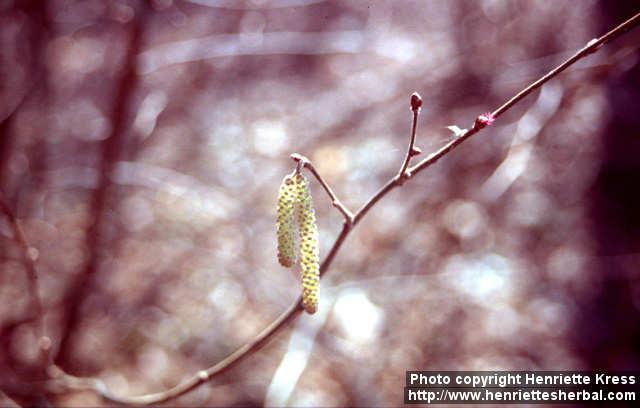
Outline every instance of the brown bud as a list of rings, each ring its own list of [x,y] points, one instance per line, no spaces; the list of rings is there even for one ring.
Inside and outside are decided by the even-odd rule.
[[[418,93],[414,92],[411,96],[411,109],[412,111],[416,111],[420,109],[422,105],[422,99]]]

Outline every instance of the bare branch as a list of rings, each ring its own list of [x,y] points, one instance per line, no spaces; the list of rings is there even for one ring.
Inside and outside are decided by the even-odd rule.
[[[129,397],[116,395],[110,392],[104,383],[98,379],[77,377],[68,374],[55,365],[50,368],[50,375],[57,384],[67,389],[74,390],[91,390],[108,402],[127,405],[149,405],[167,402],[187,393],[202,384],[209,381],[214,377],[229,369],[262,347],[272,336],[296,317],[302,310],[302,299],[300,296],[292,305],[252,340],[218,363],[204,370],[199,371],[188,379],[172,388],[158,393]],[[320,272],[321,276],[327,271],[339,249],[350,231],[350,226],[345,222],[342,230],[325,259],[320,266]]]
[[[594,52],[601,46],[634,27],[640,23],[640,12],[599,39],[591,41],[577,53],[559,66],[524,89],[487,117],[486,114],[478,117],[471,128],[423,160],[413,166],[409,167],[415,140],[417,109],[412,109],[414,113],[414,123],[408,153],[404,160],[399,173],[391,179],[377,192],[353,215],[342,205],[333,192],[320,176],[307,158],[297,154],[292,155],[292,158],[307,167],[319,181],[332,200],[334,204],[345,216],[345,223],[320,268],[320,276],[326,273],[345,240],[354,227],[380,199],[414,175],[430,166],[487,125],[495,118],[504,113],[530,93],[577,61]],[[135,397],[119,397],[111,394],[101,381],[93,379],[82,379],[59,372],[52,377],[72,389],[91,389],[106,400],[117,403],[135,405],[146,405],[162,403],[177,398],[234,366],[262,346],[277,332],[283,328],[299,314],[302,309],[300,297],[288,307],[288,309],[252,340],[241,347],[228,357],[206,370],[200,371],[184,382],[163,392]]]
[[[320,175],[315,168],[309,159],[306,157],[297,153],[293,153],[290,157],[298,163],[298,167],[304,167],[308,168],[313,175],[320,183],[329,196],[332,201],[332,205],[338,209],[342,214],[348,224],[352,224],[354,216],[351,211],[338,199],[336,195],[326,182]]]
[[[640,12],[599,38],[590,40],[584,47],[571,57],[557,67],[521,91],[493,112],[493,117],[496,118],[501,115],[533,91],[579,60],[588,55],[597,51],[603,45],[611,41],[636,26],[640,23]]]
[[[579,60],[590,54],[595,52],[604,44],[616,38],[625,32],[640,24],[640,12],[599,38],[589,41],[586,46],[557,67],[548,72],[548,73],[525,88],[492,113],[492,117],[496,118],[504,113],[525,97],[551,79]],[[482,120],[477,119],[471,128],[456,138],[409,169],[410,173],[414,174],[430,166],[457,146],[478,132],[484,125]]]
[[[404,160],[398,174],[399,180],[403,181],[411,177],[411,173],[406,171],[410,163],[412,157],[421,153],[421,150],[415,146],[416,133],[417,129],[417,123],[422,104],[422,100],[420,96],[416,91],[411,96],[411,109],[413,114],[412,127],[408,149]]]

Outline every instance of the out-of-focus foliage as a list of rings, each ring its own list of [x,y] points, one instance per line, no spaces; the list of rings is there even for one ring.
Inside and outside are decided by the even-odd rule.
[[[276,257],[276,199],[280,181],[295,165],[287,156],[294,151],[307,155],[346,205],[355,210],[397,171],[406,150],[410,126],[409,95],[418,90],[424,99],[417,144],[426,155],[453,137],[447,126],[469,127],[477,115],[491,110],[625,16],[604,17],[604,7],[593,1],[351,1],[273,0],[34,1],[0,0],[0,187],[34,248],[47,328],[57,354],[61,338],[68,337],[58,363],[73,373],[103,378],[114,393],[132,395],[162,390],[223,358],[257,334],[300,294],[299,271],[281,268]],[[637,322],[640,239],[625,250],[602,252],[601,242],[619,234],[593,211],[593,187],[608,152],[602,140],[622,136],[607,133],[607,125],[616,114],[609,106],[608,81],[623,78],[638,67],[638,33],[630,33],[571,68],[444,159],[380,201],[351,235],[321,284],[319,312],[304,316],[236,368],[179,399],[176,403],[206,405],[256,404],[394,406],[401,404],[406,369],[549,369],[638,368],[638,354],[625,345],[633,330],[619,332],[616,351],[593,359],[590,335],[609,328],[584,325],[590,314],[625,313]],[[28,285],[20,248],[4,215],[0,220],[0,319],[2,326],[2,389],[19,381],[37,361],[35,325],[29,317]],[[312,179],[322,258],[336,237],[343,218]],[[601,260],[616,263],[616,275],[636,299],[629,311],[597,302],[607,270]],[[101,401],[90,392],[46,395],[53,405],[96,405]],[[629,223],[628,236],[637,237],[637,224]],[[76,319],[69,325],[72,303],[77,305]]]

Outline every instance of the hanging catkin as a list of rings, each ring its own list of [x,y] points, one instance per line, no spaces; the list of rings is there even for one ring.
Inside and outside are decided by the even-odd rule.
[[[318,304],[319,276],[319,237],[314,208],[312,198],[310,193],[308,180],[301,174],[295,174],[295,182],[297,189],[297,198],[295,202],[300,237],[300,261],[302,284],[302,295],[303,305],[306,311],[311,314],[316,312]]]
[[[297,259],[300,265],[302,292],[302,301],[304,309],[311,314],[316,312],[318,305],[319,275],[319,237],[314,208],[307,178],[298,172],[284,177],[279,189],[277,205],[277,220],[276,224],[278,257],[280,264],[286,267],[290,267],[296,262],[295,239],[298,232],[299,252]]]
[[[294,202],[296,201],[298,192],[297,191],[294,176],[286,175],[281,184],[278,195],[277,208],[277,220],[276,224],[277,236],[277,245],[278,259],[281,265],[285,267],[291,267],[295,262],[295,244],[294,239],[295,235],[294,222]]]

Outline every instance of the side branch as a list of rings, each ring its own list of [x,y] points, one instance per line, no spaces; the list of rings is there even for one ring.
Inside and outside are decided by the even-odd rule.
[[[421,150],[415,146],[416,133],[417,129],[417,123],[422,104],[422,100],[420,96],[416,91],[411,96],[411,109],[413,114],[412,127],[408,149],[404,160],[398,174],[399,180],[403,181],[410,178],[411,174],[407,169],[413,156],[420,154]]]
[[[320,175],[315,168],[309,159],[306,157],[297,153],[293,153],[290,157],[297,162],[299,166],[308,168],[313,175],[319,182],[327,193],[332,201],[332,205],[340,211],[344,217],[347,224],[352,224],[354,216],[350,210],[338,199],[336,195],[326,182]]]

